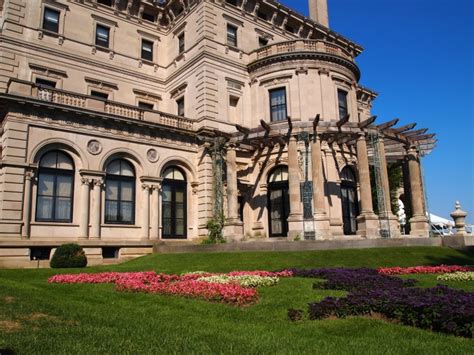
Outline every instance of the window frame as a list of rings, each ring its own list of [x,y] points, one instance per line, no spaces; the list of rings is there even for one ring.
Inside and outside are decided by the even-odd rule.
[[[183,176],[185,180],[163,178],[162,189],[166,186],[170,188],[171,196],[171,200],[166,201],[162,197],[161,206],[161,218],[163,226],[162,231],[162,239],[187,239],[188,235],[188,215],[187,211],[188,203],[188,181],[185,172],[180,168],[176,166],[170,166],[163,170],[162,176],[170,169],[177,169]],[[177,220],[176,213],[177,207],[176,196],[176,192],[183,192],[183,235],[176,235],[176,224]],[[166,209],[163,203],[169,203],[171,225],[170,226],[170,234],[165,233],[164,222]]]
[[[154,45],[155,45],[154,41],[151,40],[146,38],[141,38],[140,54],[140,58],[145,61],[152,62],[153,62],[154,58]],[[149,53],[151,53],[151,57],[150,58],[146,58],[144,55],[144,54],[149,52],[147,52],[144,50],[144,44],[146,43],[150,45],[150,47],[151,51]]]
[[[287,119],[288,115],[288,106],[287,87],[285,86],[282,86],[271,89],[268,90],[269,105],[270,111],[270,122],[279,122],[284,121]],[[283,91],[285,100],[284,104],[274,105],[272,105],[272,93],[274,93],[278,91]],[[278,106],[284,106],[285,110],[285,117],[282,119],[274,119],[273,112],[273,108]]]
[[[117,192],[117,199],[113,199],[107,198],[107,190],[105,190],[104,203],[104,224],[111,225],[135,225],[136,217],[136,206],[137,202],[136,197],[136,172],[135,168],[132,163],[127,160],[123,158],[120,158],[111,160],[107,165],[106,168],[112,163],[117,160],[126,162],[132,167],[134,175],[132,176],[119,175],[111,174],[106,172],[105,179],[105,186],[110,181],[114,181],[118,183]],[[131,221],[123,221],[121,215],[121,205],[125,202],[129,203],[131,202],[132,206],[131,210],[132,214],[131,217]],[[131,183],[132,189],[132,201],[122,201],[121,194],[122,196],[122,183],[126,183]],[[117,203],[117,209],[116,220],[109,220],[107,213],[107,206],[110,200]]]
[[[230,23],[227,23],[226,30],[226,44],[231,47],[237,48],[238,46],[238,26],[235,25]],[[231,30],[233,31],[230,35],[229,30]]]
[[[61,10],[59,10],[49,6],[44,6],[43,10],[42,19],[42,24],[41,28],[43,32],[44,31],[48,33],[53,33],[57,35],[61,34],[60,33],[61,21]],[[58,16],[55,30],[50,29],[46,28],[45,27],[47,23],[46,18],[47,11],[51,11],[52,12],[57,13]]]
[[[42,174],[52,175],[54,177],[53,182],[53,195],[40,195],[38,184],[36,187],[35,216],[35,222],[64,223],[72,223],[74,214],[74,205],[75,183],[75,166],[74,161],[70,155],[60,150],[52,150],[44,153],[39,161],[38,174],[38,183]],[[70,206],[69,218],[65,219],[59,219],[55,218],[56,210],[56,203],[58,198],[63,196],[58,196],[57,191],[57,180],[58,176],[65,177],[69,177],[71,180],[71,192],[69,198],[70,202]],[[41,161],[44,156],[54,152],[63,154],[70,159],[73,166],[73,170],[54,168],[41,167]],[[38,217],[39,205],[40,197],[44,196],[51,197],[52,199],[51,218],[42,218]]]
[[[341,120],[345,118],[349,113],[349,105],[348,98],[349,92],[346,90],[341,88],[337,88],[337,102],[338,114],[339,120]],[[344,104],[346,105],[341,105],[341,100],[340,93],[344,93],[345,94],[344,99]],[[344,111],[345,109],[345,115],[341,115],[343,109]]]
[[[100,23],[97,23],[95,27],[94,45],[97,47],[101,48],[110,49],[111,39],[111,27]],[[105,29],[107,29],[107,46],[101,45],[103,44],[98,43],[98,41],[100,42],[98,34],[98,31],[99,27]]]
[[[185,98],[186,97],[182,96],[176,99],[177,109],[177,116],[184,117],[185,117]],[[180,112],[180,105],[182,102],[182,112]]]
[[[185,32],[183,31],[177,36],[178,40],[178,53],[179,55],[183,54],[186,50],[185,41]]]

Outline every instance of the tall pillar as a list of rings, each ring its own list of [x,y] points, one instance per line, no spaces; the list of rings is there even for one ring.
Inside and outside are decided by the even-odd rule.
[[[89,218],[90,202],[89,204],[90,196],[90,190],[91,180],[87,178],[81,178],[81,187],[80,210],[79,233],[79,238],[88,238],[89,234]]]
[[[429,229],[430,229],[425,209],[423,193],[423,189],[421,175],[420,162],[418,153],[416,147],[411,147],[408,151],[408,164],[410,180],[411,194],[412,217],[410,220],[410,235],[414,236],[429,237]]]
[[[142,233],[142,238],[144,239],[148,239],[150,234],[150,194],[151,186],[146,184],[142,184],[142,209],[141,213],[142,219],[141,229]]]
[[[160,212],[159,196],[161,188],[161,184],[156,184],[152,186],[151,199],[151,222],[150,239],[155,240],[159,239],[159,210]]]
[[[358,228],[357,232],[364,237],[369,238],[377,238],[379,235],[379,226],[378,219],[373,210],[372,195],[370,177],[370,173],[366,136],[363,132],[358,136],[357,143],[357,151],[358,171],[360,190],[361,213],[357,218]]]
[[[91,218],[91,232],[89,236],[90,239],[95,238],[100,238],[101,225],[101,199],[102,193],[103,179],[99,178],[98,179],[94,179],[93,184],[93,198]]]
[[[314,220],[315,222],[315,233],[317,239],[323,238],[327,238],[331,236],[330,223],[329,217],[326,211],[325,197],[324,180],[322,157],[321,148],[321,143],[319,137],[315,134],[311,148],[311,154],[313,189]]]
[[[30,238],[31,222],[31,202],[32,180],[34,177],[34,171],[30,170],[25,171],[24,202],[23,219],[22,238]]]
[[[227,148],[226,162],[227,168],[227,217],[224,229],[224,235],[227,240],[237,240],[243,238],[243,223],[239,220],[238,209],[238,185],[237,174],[236,151],[236,147],[230,144]]]
[[[288,237],[292,240],[297,236],[303,237],[303,217],[301,207],[300,184],[300,177],[298,163],[298,159],[297,142],[296,138],[292,136],[289,140],[288,149],[288,162],[289,184],[289,191],[290,213],[288,219]]]
[[[383,218],[381,219],[389,222],[390,234],[391,238],[400,236],[400,230],[398,221],[398,217],[393,214],[391,206],[391,198],[389,182],[388,170],[385,152],[385,147],[383,138],[379,138],[378,146],[380,162],[380,170],[383,193],[383,205],[379,207],[379,218]]]

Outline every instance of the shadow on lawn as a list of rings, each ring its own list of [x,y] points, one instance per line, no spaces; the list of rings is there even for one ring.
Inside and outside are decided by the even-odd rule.
[[[460,266],[469,265],[474,265],[474,247],[470,247],[462,250],[457,250],[458,255],[434,256],[429,256],[431,255],[425,256],[431,265],[462,265]]]

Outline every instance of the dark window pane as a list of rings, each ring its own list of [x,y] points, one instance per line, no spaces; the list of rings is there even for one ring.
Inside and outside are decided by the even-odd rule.
[[[141,58],[149,61],[153,61],[153,42],[145,40],[142,40],[141,57]]]
[[[343,90],[338,89],[338,99],[339,115],[339,119],[341,119],[341,120],[347,116],[348,112],[347,96],[347,92]]]
[[[185,36],[183,32],[178,38],[179,52],[179,53],[183,53],[185,50]]]
[[[92,90],[91,92],[91,96],[93,96],[93,97],[105,100],[109,99],[108,98],[108,94],[106,93],[101,92]]]
[[[97,0],[97,3],[102,4],[108,6],[112,6],[112,0]]]
[[[52,218],[53,210],[53,204],[54,198],[52,197],[42,196],[38,196],[37,201],[36,216],[37,220],[48,220]]]
[[[60,32],[59,31],[59,22],[60,12],[52,9],[48,8],[45,7],[44,11],[43,24],[43,28],[44,30],[56,33]]]
[[[231,25],[227,25],[227,44],[230,46],[237,47],[237,29],[236,27]]]
[[[50,88],[55,88],[56,86],[56,82],[44,79],[38,78],[36,78],[35,83],[40,86]]]
[[[182,99],[177,100],[177,115],[180,116],[184,116],[185,114],[185,103],[184,98],[180,98]]]
[[[99,46],[101,46],[107,48],[109,47],[109,37],[110,29],[107,27],[101,25],[97,25],[96,28],[96,39],[95,44]]]
[[[259,47],[263,47],[267,46],[269,42],[268,39],[261,37],[259,37]]]
[[[270,91],[270,101],[271,121],[278,121],[287,120],[286,94],[286,88],[279,88]]]
[[[142,15],[142,17],[143,19],[151,22],[155,22],[156,18],[154,17],[156,16],[150,13],[144,12]]]
[[[138,107],[142,109],[149,110],[154,110],[154,105],[150,103],[140,101],[138,104]]]

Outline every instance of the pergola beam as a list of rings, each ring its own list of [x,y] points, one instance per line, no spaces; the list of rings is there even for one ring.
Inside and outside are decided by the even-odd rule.
[[[395,126],[399,121],[399,119],[397,118],[392,120],[376,126],[378,128],[376,129],[382,130]]]
[[[393,128],[392,131],[394,133],[399,134],[408,131],[412,130],[417,124],[415,123],[411,123],[397,128]]]
[[[415,141],[419,141],[431,139],[435,137],[436,135],[436,133],[431,133],[433,134],[427,134],[416,136],[414,136],[410,137],[410,140]]]
[[[363,121],[358,124],[359,128],[362,129],[374,123],[377,118],[376,114],[368,119]]]
[[[336,124],[338,128],[340,128],[348,122],[350,118],[350,114],[347,114],[344,118],[338,121],[337,124]]]
[[[250,129],[246,127],[242,126],[238,124],[235,124],[236,129],[241,133],[245,135],[249,134],[250,133]]]
[[[422,128],[424,129],[420,129],[413,131],[408,132],[401,134],[405,137],[410,137],[425,134],[428,130],[428,128]]]
[[[261,125],[267,133],[270,133],[271,129],[271,128],[268,123],[267,124],[264,120],[260,120],[260,123]]]
[[[320,119],[320,114],[317,114],[313,121],[313,133],[316,133],[317,126],[319,125]]]

